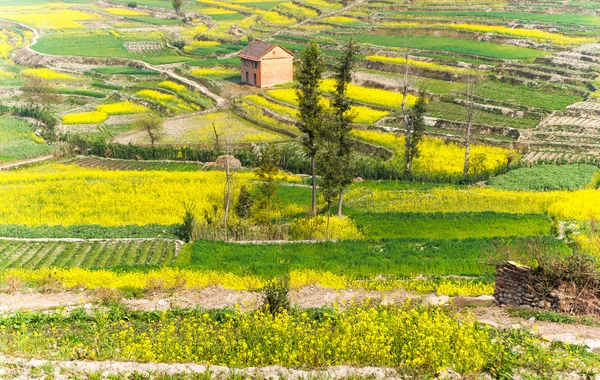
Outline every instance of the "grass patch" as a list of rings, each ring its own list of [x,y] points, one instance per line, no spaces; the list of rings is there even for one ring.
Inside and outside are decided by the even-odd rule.
[[[110,35],[77,35],[61,34],[59,35],[50,35],[42,38],[31,48],[41,53],[56,55],[96,57],[121,58],[139,59],[154,64],[160,64],[180,62],[190,60],[190,57],[179,56],[166,49],[150,53],[139,54],[128,51],[123,45],[123,41]]]
[[[416,238],[439,239],[457,239],[549,235],[551,227],[550,219],[546,215],[506,214],[489,212],[477,213],[363,213],[354,209],[346,211],[363,231],[365,237],[378,239],[387,238]]]
[[[529,118],[517,118],[478,110],[475,114],[473,120],[475,124],[510,127],[522,129],[531,129],[536,127],[540,120]],[[428,116],[436,117],[442,119],[460,122],[467,122],[467,116],[465,107],[462,105],[442,101],[440,102],[432,102],[428,103]]]
[[[491,186],[502,189],[509,190],[542,191],[559,190],[575,190],[585,188],[592,180],[594,175],[598,170],[597,166],[580,164],[558,166],[554,165],[539,165],[529,168],[520,168],[490,179],[487,183]]]
[[[534,49],[476,41],[445,37],[423,36],[374,35],[360,34],[355,34],[352,38],[357,42],[383,46],[402,47],[438,51],[443,51],[499,59],[531,59],[550,54],[547,52],[539,51]],[[338,36],[337,38],[344,40],[349,40],[351,36]]]
[[[486,81],[477,86],[476,91],[476,95],[481,97],[488,98],[520,105],[551,110],[560,110],[564,109],[569,105],[583,100],[583,97],[571,94],[566,91],[562,91],[542,87],[516,86],[506,83],[494,81]]]
[[[300,243],[284,244],[238,244],[218,242],[198,241],[193,244],[190,267],[195,269],[212,270],[243,275],[255,275],[265,278],[271,278],[283,275],[293,270],[310,269],[358,278],[371,278],[379,274],[396,277],[413,277],[418,274],[431,275],[459,275],[492,276],[495,270],[492,266],[486,265],[487,260],[495,255],[499,247],[511,247],[525,255],[524,242],[538,240],[538,238],[507,238],[498,239],[431,240],[427,239],[400,239],[377,241],[373,240],[361,241],[346,241],[335,243],[327,242],[311,244]],[[563,243],[553,238],[542,238],[555,248],[559,249]]]
[[[6,117],[0,117],[0,162],[31,158],[47,154],[51,152],[53,148],[45,143],[42,139],[36,136],[34,126],[21,119]]]
[[[85,96],[90,97],[99,98],[101,99],[106,98],[106,94],[96,91],[84,89],[64,88],[58,88],[57,93],[61,94],[72,95]]]

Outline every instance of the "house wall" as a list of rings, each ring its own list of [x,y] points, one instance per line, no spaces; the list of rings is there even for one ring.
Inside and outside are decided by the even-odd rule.
[[[293,81],[293,57],[283,49],[277,47],[271,51],[257,63],[255,68],[253,62],[242,58],[241,69],[241,82],[260,87],[271,87],[280,84],[288,83]],[[254,82],[254,76],[256,73],[256,85]]]
[[[260,74],[260,66],[261,68],[260,62],[254,62],[257,65],[254,68],[253,61],[242,59],[241,66],[241,82],[250,84],[254,86],[254,76],[256,73],[257,81],[255,85],[260,86],[261,81]]]
[[[280,84],[288,83],[293,81],[293,58],[281,58],[279,59],[274,59],[264,60],[260,62],[260,68],[261,74],[260,87],[271,87]]]

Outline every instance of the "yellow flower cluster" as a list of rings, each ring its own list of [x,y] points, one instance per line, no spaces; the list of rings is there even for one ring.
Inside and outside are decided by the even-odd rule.
[[[227,289],[245,291],[254,291],[263,289],[269,282],[256,276],[247,275],[241,276],[230,273],[202,270],[193,270],[165,267],[147,272],[117,272],[109,270],[93,270],[81,268],[10,269],[0,274],[0,283],[5,284],[14,279],[18,279],[30,285],[35,286],[52,279],[65,289],[73,289],[77,288],[90,289],[108,288],[113,289],[143,289],[150,290],[159,288],[165,290],[185,289],[200,290],[214,286],[220,286]],[[493,294],[494,285],[471,280],[455,279],[429,279],[395,280],[352,279],[347,276],[307,269],[290,272],[290,288],[299,289],[309,286],[318,286],[329,289],[359,289],[385,291],[401,289],[421,294],[435,293],[452,296],[476,296]]]
[[[223,205],[224,172],[152,172],[106,171],[57,164],[42,167],[38,170],[0,173],[0,198],[4,199],[0,204],[0,220],[2,224],[41,225],[61,225],[94,224],[113,226],[135,224],[160,224],[169,225],[181,222],[184,212],[183,202],[195,203],[198,215],[203,215],[204,210],[212,210],[213,205]],[[255,176],[251,173],[237,173],[236,184],[252,186],[247,182]]]
[[[344,275],[336,275],[329,272],[322,272],[314,270],[300,270],[290,272],[290,284],[292,288],[301,288],[316,285],[330,289],[361,289],[383,291],[401,289],[421,294],[435,293],[444,295],[455,296],[471,296],[492,295],[494,291],[494,284],[490,284],[472,280],[458,279],[415,279],[393,280],[355,279],[350,278]]]
[[[323,22],[334,24],[352,24],[357,22],[358,20],[357,19],[345,16],[331,16],[333,17],[328,17],[322,20],[325,21]]]
[[[519,37],[532,38],[541,41],[549,41],[558,45],[576,45],[585,43],[589,43],[594,40],[593,38],[579,37],[571,37],[556,33],[547,32],[533,29],[513,28],[504,26],[492,25],[468,24],[457,24],[448,23],[444,24],[434,24],[429,26],[437,27],[485,33],[494,33]]]
[[[268,11],[266,12],[260,12],[261,17],[262,15],[262,20],[268,24],[278,26],[283,26],[295,24],[297,22],[296,19],[288,17],[274,11]]]
[[[104,122],[108,118],[108,114],[105,112],[93,111],[91,112],[77,113],[71,114],[67,114],[62,117],[62,120],[65,125],[90,124],[100,124]]]
[[[593,190],[540,192],[512,191],[506,191],[487,188],[454,189],[448,188],[433,189],[425,191],[413,191],[373,190],[357,188],[348,192],[345,197],[348,204],[366,211],[407,212],[483,212],[487,211],[503,213],[529,214],[540,214],[549,213],[554,216],[553,212],[558,205],[565,206],[564,213],[556,215],[564,219],[575,219],[580,214],[587,220],[591,216],[599,217],[600,192]],[[569,206],[572,198],[580,197],[579,193],[584,193],[587,198],[587,204],[581,214],[581,210]]]
[[[279,26],[283,26],[295,24],[298,20],[283,15],[275,11],[264,10],[257,7],[253,7],[232,2],[227,2],[227,8],[233,9],[261,16],[263,21],[264,21],[268,24]],[[203,4],[210,4],[219,7],[223,5],[221,1],[217,0],[203,0]],[[250,26],[254,22],[251,18],[247,18],[245,22],[249,22]],[[231,23],[219,23],[224,25],[228,28],[233,24]],[[240,27],[244,28],[243,22],[236,22]]]
[[[387,90],[366,87],[353,84],[349,84],[347,88],[347,95],[349,99],[363,103],[372,104],[383,107],[396,109],[400,107],[403,96],[399,93]],[[325,79],[322,83],[321,88],[323,91],[332,93],[335,92],[335,79]],[[414,105],[417,99],[414,95],[407,95],[407,105],[410,106]]]
[[[414,67],[432,70],[439,71],[447,72],[455,74],[462,74],[467,72],[467,70],[463,69],[439,64],[432,62],[421,61],[412,59],[408,59],[408,65]],[[375,55],[365,56],[366,60],[399,64],[403,65],[407,63],[407,59],[400,57],[394,57]]]
[[[221,68],[217,67],[215,68],[200,68],[190,71],[190,74],[194,76],[201,77],[227,76],[239,75],[239,71],[227,68]]]
[[[104,122],[112,115],[120,115],[141,113],[148,112],[148,108],[129,101],[96,106],[96,111],[81,113],[67,114],[62,117],[63,123],[67,125],[88,124],[100,124]]]
[[[296,16],[300,16],[303,18],[314,18],[318,16],[318,13],[314,10],[310,8],[304,7],[296,4],[290,1],[291,2],[287,2],[279,4],[278,9],[286,13],[289,13]]]
[[[493,338],[490,329],[480,326],[471,314],[451,312],[439,307],[415,308],[408,304],[397,307],[378,308],[358,305],[343,311],[336,310],[322,312],[315,317],[307,312],[288,312],[284,310],[274,315],[264,308],[254,312],[226,311],[218,315],[191,311],[178,313],[167,311],[143,318],[116,318],[114,313],[97,313],[76,323],[58,314],[53,315],[50,323],[33,322],[34,326],[24,323],[2,325],[0,332],[0,342],[7,352],[51,357],[84,358],[92,360],[105,360],[109,359],[146,362],[192,362],[233,367],[261,367],[271,365],[318,368],[336,365],[367,365],[399,368],[420,378],[429,378],[444,369],[451,368],[460,373],[478,373],[503,348],[502,341]]]
[[[184,48],[185,51],[190,51],[198,48],[209,47],[214,47],[220,45],[221,43],[217,41],[198,41],[196,40],[191,42],[187,45]]]
[[[45,5],[6,7],[0,8],[0,18],[3,18],[23,23],[39,29],[73,29],[84,28],[84,26],[77,21],[94,21],[103,19],[100,15],[90,12],[86,12],[70,9],[71,4],[43,4]]]
[[[340,9],[344,6],[340,3],[336,3],[324,0],[305,0],[304,2],[307,4],[320,9]]]
[[[421,142],[419,146],[420,155],[415,160],[413,167],[415,173],[446,174],[450,176],[461,174],[463,169],[464,157],[464,148],[455,143],[446,143],[443,139],[426,137]],[[476,173],[492,172],[507,164],[509,158],[517,153],[503,148],[480,145],[471,145],[471,172]],[[405,137],[390,133],[366,130],[353,130],[352,134],[360,139],[370,143],[390,148],[395,151],[396,159],[402,158],[405,147]]]
[[[146,89],[147,90],[142,90],[136,93],[138,97],[148,100],[153,101],[175,112],[188,112],[199,111],[201,108],[193,104],[187,102],[177,96],[171,94],[167,94],[156,90]],[[178,93],[178,95],[187,96],[194,96],[193,92],[187,90],[185,87],[174,82],[165,81],[161,83],[163,87],[167,87],[171,90]]]
[[[237,12],[230,10],[221,8],[211,7],[209,8],[203,8],[199,11],[203,14],[212,15],[233,14],[237,13]]]
[[[266,282],[254,276],[237,276],[232,274],[212,271],[199,271],[183,270],[176,268],[168,268],[167,267],[147,272],[116,272],[108,270],[92,270],[81,268],[44,268],[35,270],[13,269],[6,271],[2,276],[2,281],[12,278],[16,278],[31,284],[38,284],[49,278],[53,278],[65,288],[70,289],[76,288],[93,289],[104,288],[121,289],[128,288],[147,289],[156,288],[169,289],[184,288],[198,290],[217,285],[234,290],[254,290],[262,288]]]
[[[376,110],[366,106],[359,105],[355,105],[350,107],[349,114],[354,117],[353,122],[360,124],[370,125],[376,122],[382,118],[389,115],[389,111]],[[275,103],[256,95],[251,95],[243,98],[243,99],[272,110],[273,112],[282,113],[293,118],[297,118],[298,114],[297,110],[292,108],[283,106]],[[266,93],[271,97],[282,102],[297,106],[298,103],[295,89],[289,88],[282,89],[278,89],[270,90]],[[326,98],[322,98],[322,104],[326,107],[330,107],[332,103]]]
[[[273,111],[277,113],[285,115],[295,119],[298,117],[298,111],[294,108],[286,106],[281,105],[271,101],[259,95],[248,95],[241,98],[244,99],[243,100],[268,109]]]
[[[110,14],[120,16],[147,16],[148,14],[149,13],[122,8],[102,8],[102,12],[103,11]]]
[[[144,113],[150,111],[147,107],[128,101],[123,102],[101,105],[96,107],[97,111],[105,113],[109,115],[118,115],[129,114]]]
[[[43,78],[49,80],[64,80],[68,81],[77,80],[77,78],[71,75],[64,73],[57,72],[48,68],[32,68],[28,69],[25,69],[21,72],[23,76],[30,77],[38,77]]]
[[[181,91],[185,91],[187,90],[186,86],[183,85],[172,81],[163,81],[158,84],[159,87],[177,92]]]
[[[322,240],[327,238],[327,217],[322,215],[299,219],[294,220],[290,228],[290,233],[295,238],[300,240],[315,239]],[[344,217],[340,218],[336,216],[329,219],[329,239],[336,240],[358,240],[364,237],[354,222],[350,218]]]
[[[142,98],[151,99],[149,100],[166,101],[174,101],[176,100],[176,96],[170,94],[166,94],[155,90],[142,90],[136,93],[136,95]]]

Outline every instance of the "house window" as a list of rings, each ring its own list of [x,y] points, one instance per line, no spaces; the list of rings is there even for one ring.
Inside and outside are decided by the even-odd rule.
[[[253,68],[257,68],[258,64],[258,62],[256,61],[252,61],[252,66]]]
[[[256,87],[257,83],[257,75],[258,74],[254,73],[254,79],[253,77],[254,81],[254,84]]]
[[[246,72],[246,83],[249,83],[249,72]]]

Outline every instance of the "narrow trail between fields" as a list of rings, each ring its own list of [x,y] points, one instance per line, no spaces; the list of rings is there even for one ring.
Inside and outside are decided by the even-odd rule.
[[[52,155],[45,155],[47,156],[43,156],[29,159],[14,161],[6,163],[0,163],[0,170],[6,170],[13,169],[17,168],[21,166],[32,164],[48,161],[54,158],[53,157]]]
[[[76,375],[97,374],[102,374],[102,378],[110,378],[109,375],[125,376],[131,374],[145,375],[151,378],[162,376],[177,377],[195,374],[204,374],[214,379],[236,378],[269,379],[338,379],[359,378],[399,380],[406,378],[397,375],[395,370],[389,368],[342,366],[334,366],[319,370],[308,370],[294,369],[276,365],[264,367],[231,368],[222,366],[191,363],[148,363],[117,361],[54,360],[8,356],[0,355],[0,378],[29,379],[32,371],[42,371],[49,376],[40,378],[65,379],[80,378]]]
[[[217,107],[225,107],[228,102],[226,99],[216,94],[204,86],[194,81],[177,74],[169,69],[147,63],[143,61],[125,58],[120,58],[122,59],[151,71],[155,71],[168,76],[171,78],[199,91],[206,96],[215,101]],[[61,59],[77,59],[83,57],[75,57],[49,54],[38,52],[31,48],[35,45],[40,37],[38,30],[22,23],[4,19],[0,19],[0,21],[14,24],[31,31],[34,35],[30,43],[22,47],[30,53],[36,55]],[[96,57],[87,57],[90,58],[98,58]]]

